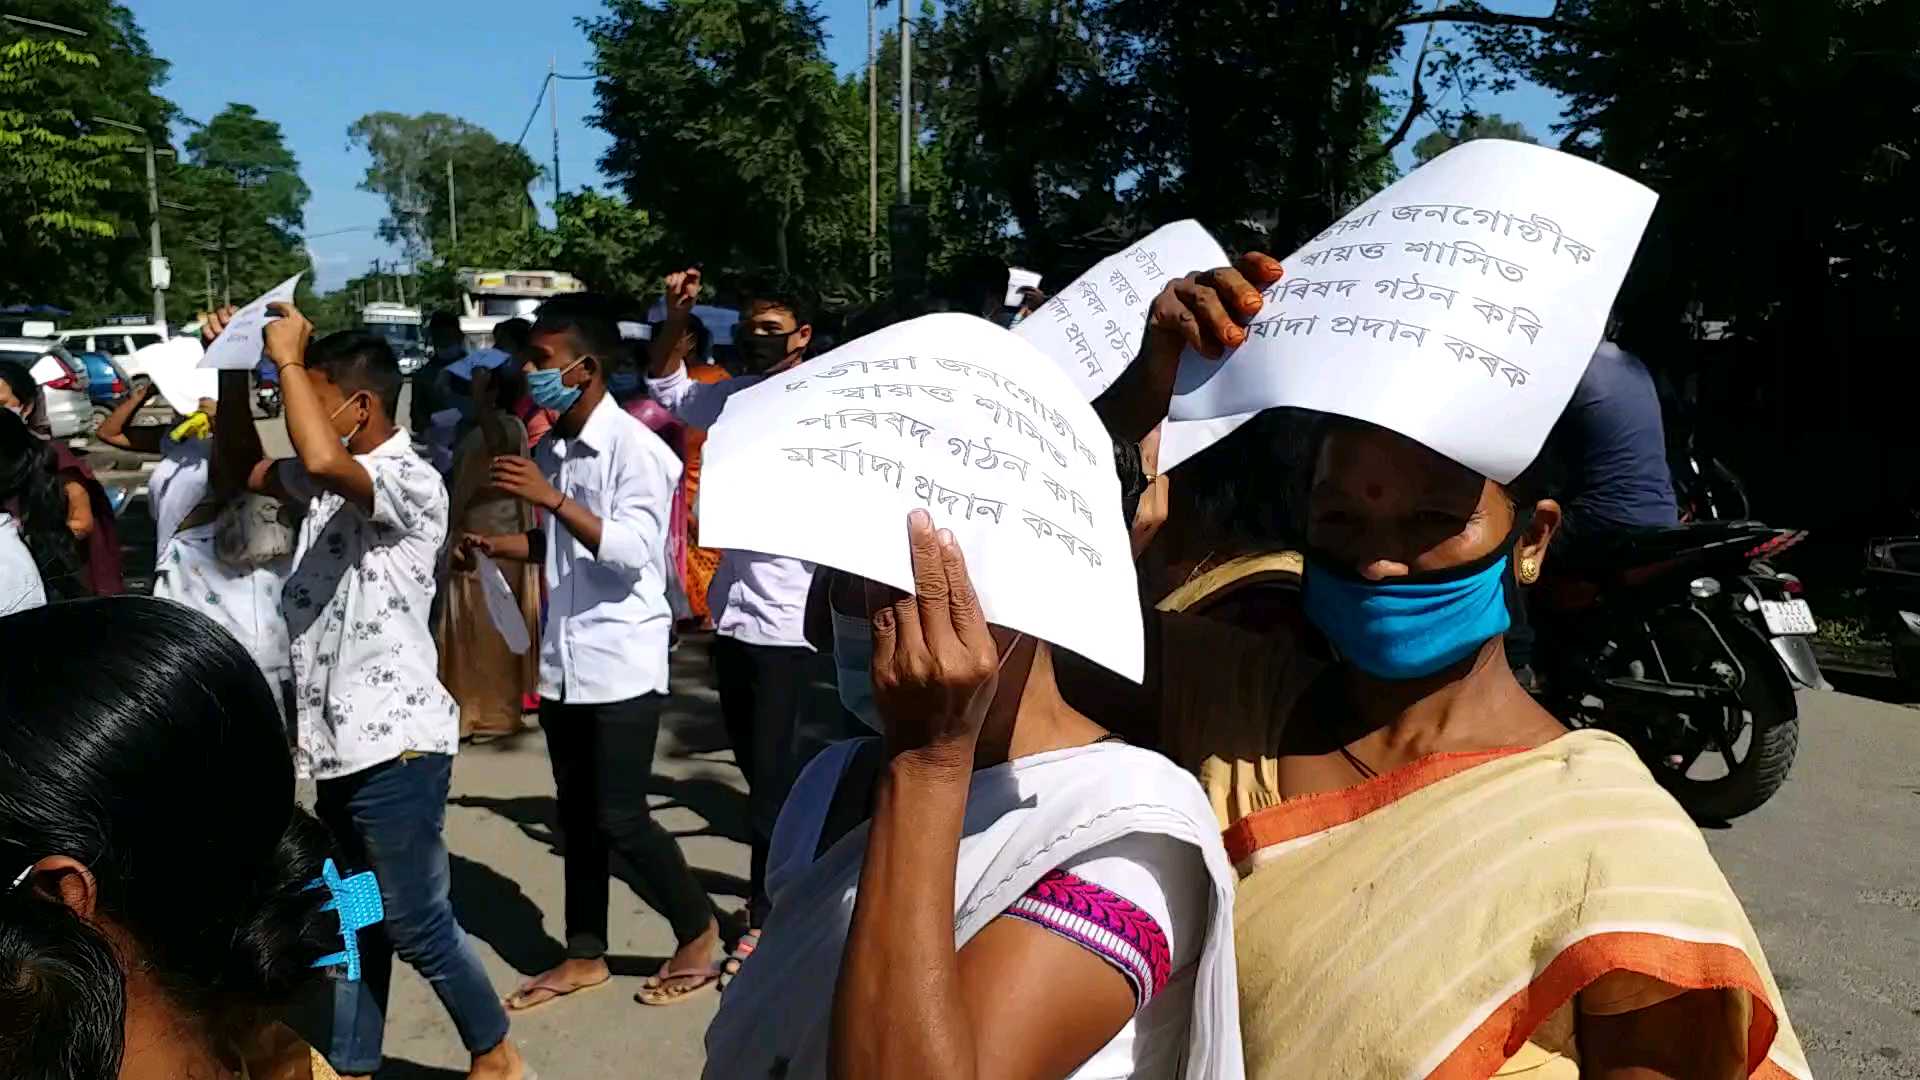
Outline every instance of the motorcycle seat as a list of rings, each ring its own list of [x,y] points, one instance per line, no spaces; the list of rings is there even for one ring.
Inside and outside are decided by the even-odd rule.
[[[1614,571],[1627,569],[1724,544],[1757,543],[1780,531],[1761,523],[1749,521],[1716,521],[1645,530],[1624,530],[1595,535],[1582,535],[1564,551],[1556,549],[1548,561],[1559,558],[1564,568],[1586,571]]]

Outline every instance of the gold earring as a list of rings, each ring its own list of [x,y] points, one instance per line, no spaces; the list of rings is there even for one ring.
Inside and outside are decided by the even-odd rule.
[[[1532,585],[1536,583],[1540,574],[1540,563],[1535,557],[1525,557],[1520,562],[1518,572],[1518,582],[1523,585]]]

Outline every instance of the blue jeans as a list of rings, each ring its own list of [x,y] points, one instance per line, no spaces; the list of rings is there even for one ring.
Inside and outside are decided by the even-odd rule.
[[[442,834],[452,763],[450,755],[433,754],[387,762],[345,777],[318,781],[317,814],[332,832],[343,857],[343,874],[370,868],[377,876],[385,909],[385,922],[359,933],[363,975],[359,982],[337,981],[334,988],[332,1034],[326,1058],[335,1070],[348,1074],[373,1074],[381,1066],[384,1023],[394,951],[427,979],[452,1018],[468,1051],[477,1055],[493,1049],[505,1039],[509,1025],[505,1009],[453,913],[449,897],[449,860]]]

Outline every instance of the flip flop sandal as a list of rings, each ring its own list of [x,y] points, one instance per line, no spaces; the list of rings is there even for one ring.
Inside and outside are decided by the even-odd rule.
[[[634,1001],[647,1006],[669,1006],[682,1003],[721,977],[717,968],[702,968],[670,971],[664,970],[648,978],[640,991],[634,995]],[[686,985],[686,980],[692,980],[691,985]]]
[[[761,931],[753,930],[742,935],[738,940],[733,951],[724,959],[721,967],[717,989],[723,993],[738,974],[747,958],[752,954],[757,946]]]
[[[556,981],[548,981],[543,976],[525,982],[503,1001],[508,1013],[523,1014],[542,1008],[566,997],[604,987],[611,982],[612,977],[610,972],[607,977],[593,983],[570,986]],[[535,993],[545,993],[550,995],[534,1002],[516,1005],[515,1002]]]

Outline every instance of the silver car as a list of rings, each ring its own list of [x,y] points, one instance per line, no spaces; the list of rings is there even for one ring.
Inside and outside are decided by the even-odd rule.
[[[0,338],[0,359],[19,363],[28,370],[40,387],[42,401],[34,416],[29,418],[29,425],[42,430],[54,438],[70,438],[89,434],[91,426],[92,408],[89,393],[90,381],[85,364],[56,340],[37,338]]]

